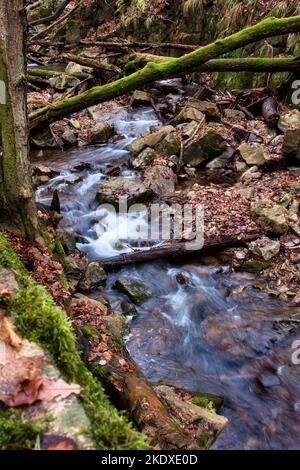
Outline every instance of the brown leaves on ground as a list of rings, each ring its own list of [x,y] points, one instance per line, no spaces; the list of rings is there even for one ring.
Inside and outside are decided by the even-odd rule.
[[[42,402],[42,405],[45,409],[51,407],[51,402],[56,398],[62,399],[67,397],[72,394],[80,394],[80,386],[75,384],[67,384],[63,379],[53,380],[42,374],[42,368],[46,359],[40,354],[26,356],[26,352],[22,351],[23,341],[14,331],[12,323],[4,316],[4,311],[0,312],[0,402],[10,407],[15,407],[23,405],[30,405],[38,401]]]

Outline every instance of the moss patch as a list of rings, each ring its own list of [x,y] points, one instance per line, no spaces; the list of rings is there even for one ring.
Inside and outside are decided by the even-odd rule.
[[[14,410],[2,407],[0,407],[0,450],[29,450],[34,448],[39,436],[43,430],[43,426],[33,423],[19,410]]]

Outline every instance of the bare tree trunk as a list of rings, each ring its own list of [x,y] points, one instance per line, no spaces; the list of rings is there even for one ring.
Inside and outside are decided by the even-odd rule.
[[[24,4],[23,0],[1,0],[0,5],[0,81],[2,92],[0,98],[0,121],[2,145],[2,151],[0,159],[0,224],[13,229],[32,240],[36,238],[37,228],[36,210],[30,176],[27,110],[26,111],[24,46],[25,42],[25,25]]]

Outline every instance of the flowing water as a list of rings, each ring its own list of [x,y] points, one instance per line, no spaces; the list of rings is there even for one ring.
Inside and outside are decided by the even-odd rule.
[[[224,402],[220,412],[229,418],[229,424],[213,445],[213,449],[299,449],[300,421],[300,367],[291,363],[292,343],[297,337],[297,331],[291,331],[281,323],[282,319],[290,317],[293,311],[286,303],[268,296],[252,287],[254,277],[245,274],[229,273],[225,266],[206,266],[196,260],[179,263],[156,262],[128,267],[110,275],[104,293],[110,299],[112,306],[118,309],[124,296],[112,287],[117,276],[124,275],[142,280],[152,291],[152,298],[138,308],[138,316],[131,320],[131,333],[127,340],[128,349],[145,374],[151,381],[171,384],[192,391],[204,392],[224,397]],[[137,174],[128,167],[128,143],[158,122],[151,109],[144,108],[134,112],[121,108],[111,112],[110,118],[121,136],[120,140],[103,145],[62,151],[51,151],[42,163],[58,169],[61,174],[37,190],[37,201],[49,205],[54,188],[59,191],[65,227],[74,232],[79,238],[78,248],[84,252],[92,259],[101,259],[131,250],[135,241],[116,245],[119,236],[115,228],[115,216],[97,205],[95,198],[97,190],[109,172],[116,171],[128,178],[138,178]],[[134,217],[120,221],[131,228],[145,222],[142,213],[139,218]],[[82,162],[91,165],[74,172],[74,165]],[[178,273],[184,282],[178,283]]]

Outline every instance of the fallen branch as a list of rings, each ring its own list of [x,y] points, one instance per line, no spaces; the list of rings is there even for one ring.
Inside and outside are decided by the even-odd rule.
[[[160,43],[138,42],[123,42],[103,41],[99,41],[93,42],[85,40],[81,40],[80,43],[87,46],[96,46],[105,48],[120,49],[148,48],[155,49],[171,49],[186,50],[191,51],[195,50],[200,46],[194,45],[185,44],[169,43]]]
[[[225,237],[218,239],[209,239],[204,241],[203,247],[198,250],[191,250],[189,241],[188,243],[180,242],[176,242],[167,244],[143,251],[135,251],[123,254],[102,260],[101,263],[104,269],[110,271],[126,265],[142,262],[146,262],[160,259],[173,258],[195,254],[203,253],[212,250],[217,250],[232,246],[244,244],[257,239],[260,234],[250,234],[252,235],[247,235],[240,239],[229,237]]]
[[[269,18],[253,26],[246,28],[239,32],[210,44],[190,53],[178,58],[173,58],[159,63],[153,62],[148,63],[144,68],[128,76],[102,86],[95,87],[83,93],[79,96],[57,102],[53,108],[47,106],[38,110],[30,115],[31,125],[31,130],[50,122],[53,119],[57,119],[75,112],[80,111],[88,107],[117,97],[144,86],[155,81],[170,78],[196,70],[202,65],[212,59],[250,44],[266,38],[300,31],[300,16],[293,17],[279,19],[273,18]]]
[[[120,68],[114,65],[105,63],[106,64],[104,64],[99,61],[88,58],[85,57],[72,54],[64,54],[62,57],[63,60],[71,61],[81,65],[87,67],[94,69],[95,71],[102,72],[111,73],[109,74],[115,73],[119,74],[122,72]]]
[[[44,18],[40,18],[32,21],[28,23],[30,27],[42,24],[45,24],[50,23],[60,16],[63,12],[67,6],[72,0],[63,0],[58,6],[57,8],[52,15],[49,16]]]

